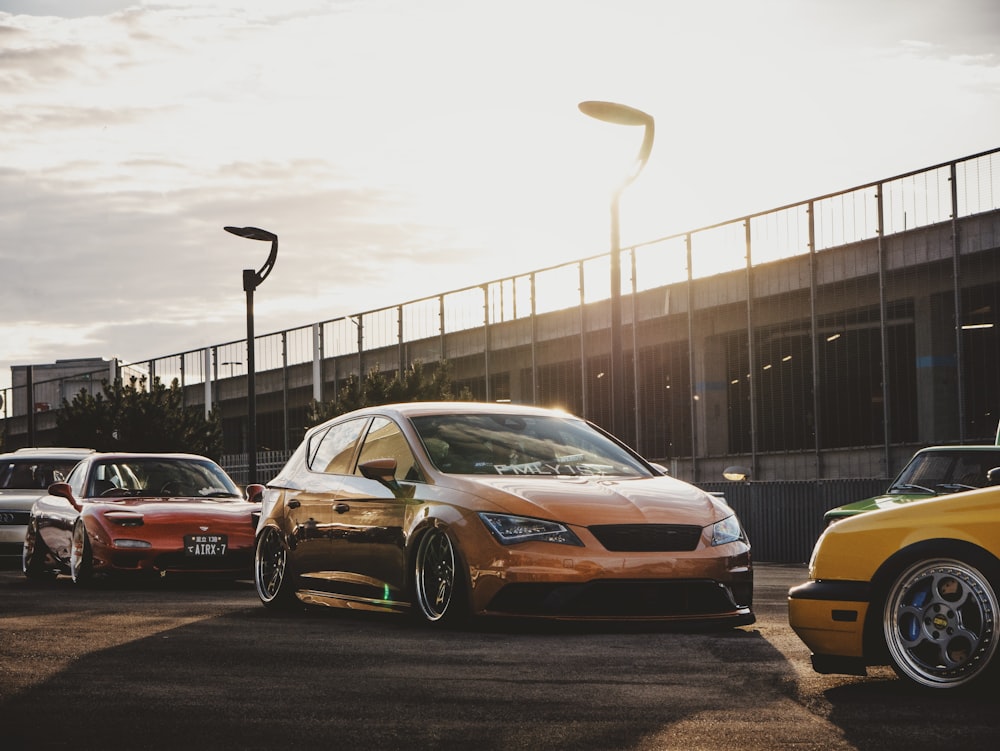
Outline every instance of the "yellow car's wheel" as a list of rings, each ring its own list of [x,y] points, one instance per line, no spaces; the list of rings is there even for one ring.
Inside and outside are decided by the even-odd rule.
[[[889,589],[883,613],[883,632],[894,669],[902,677],[922,687],[938,689],[959,688],[977,680],[993,670],[997,651],[998,600],[995,581],[991,581],[981,570],[962,560],[943,558],[917,562],[898,575]]]

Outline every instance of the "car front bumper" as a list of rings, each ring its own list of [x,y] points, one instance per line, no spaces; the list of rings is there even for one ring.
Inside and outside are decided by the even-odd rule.
[[[734,626],[754,623],[752,608],[753,573],[748,546],[740,541],[718,548],[676,553],[612,553],[590,549],[568,548],[564,550],[549,544],[528,544],[507,548],[483,546],[491,554],[473,557],[468,561],[472,587],[472,611],[483,615],[550,618],[565,620],[654,620]]]
[[[864,628],[869,605],[869,582],[820,580],[807,582],[791,589],[788,594],[789,624],[798,636],[814,654],[813,663],[818,672],[853,672],[857,669],[840,671],[832,668],[836,663],[842,661],[845,667],[864,659]]]
[[[21,556],[23,544],[26,532],[26,525],[28,516],[27,512],[0,512],[0,556]]]

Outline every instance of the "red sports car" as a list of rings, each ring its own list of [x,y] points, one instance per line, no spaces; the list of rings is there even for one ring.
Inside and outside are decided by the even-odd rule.
[[[68,572],[76,583],[85,583],[96,574],[127,573],[207,572],[232,575],[250,575],[254,543],[254,531],[259,517],[262,486],[250,485],[245,497],[220,466],[205,457],[185,454],[94,454],[81,461],[64,481],[53,483],[31,510],[22,553],[22,571],[30,577]]]

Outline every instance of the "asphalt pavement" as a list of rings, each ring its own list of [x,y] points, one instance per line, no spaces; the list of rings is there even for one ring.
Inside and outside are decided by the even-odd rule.
[[[808,652],[787,625],[785,592],[805,578],[805,566],[762,564],[757,567],[754,625],[720,632],[679,632],[660,627],[544,625],[487,622],[465,630],[435,630],[401,616],[319,609],[280,615],[261,607],[250,582],[224,583],[165,579],[78,590],[69,579],[31,583],[14,570],[0,570],[0,749],[190,749],[565,749],[710,750],[855,749],[866,751],[996,747],[1000,731],[995,695],[925,695],[911,689],[885,668],[865,678],[815,675],[808,664]]]

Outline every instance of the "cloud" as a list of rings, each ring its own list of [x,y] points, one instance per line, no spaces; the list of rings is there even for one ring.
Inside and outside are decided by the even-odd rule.
[[[927,0],[681,3],[644,0],[468,3],[455,0],[342,2],[274,0],[143,2],[0,0],[0,84],[4,91],[4,163],[0,170],[0,261],[5,279],[19,280],[0,300],[0,320],[29,322],[39,336],[0,339],[0,385],[9,363],[93,355],[142,359],[240,337],[244,325],[241,269],[263,264],[268,247],[223,233],[226,224],[262,226],[280,235],[279,261],[255,300],[258,332],[265,333],[408,301],[607,251],[609,189],[639,145],[634,131],[585,119],[575,108],[585,98],[626,102],[656,115],[657,139],[650,163],[622,200],[622,240],[640,242],[994,147],[1000,77],[994,56],[1000,36],[995,3],[961,0],[946,7]]]

